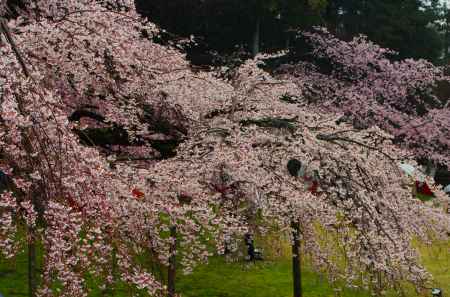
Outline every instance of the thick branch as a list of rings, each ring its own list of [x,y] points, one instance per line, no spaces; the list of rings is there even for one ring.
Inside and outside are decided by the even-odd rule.
[[[18,61],[21,66],[22,70],[27,78],[31,75],[30,74],[27,67],[25,62],[19,51],[11,34],[4,18],[0,18],[0,27],[2,32],[6,38],[11,47],[15,54]]]
[[[81,118],[86,117],[96,120],[96,121],[104,123],[105,121],[105,117],[97,113],[88,110],[80,109],[82,110],[77,110],[72,113],[69,117],[69,121],[79,121]]]
[[[295,125],[293,124],[296,120],[296,118],[295,117],[291,119],[283,118],[272,118],[266,117],[268,118],[256,119],[251,119],[241,120],[240,123],[241,125],[246,126],[251,125],[255,125],[259,127],[274,128],[282,129],[286,129],[292,132],[295,130]]]

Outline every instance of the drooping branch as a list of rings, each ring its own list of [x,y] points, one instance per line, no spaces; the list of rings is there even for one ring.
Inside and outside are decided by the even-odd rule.
[[[29,71],[26,65],[25,61],[19,51],[12,36],[6,23],[6,20],[2,17],[0,17],[0,25],[1,31],[7,40],[15,54],[16,57],[26,77],[29,77],[30,75]]]
[[[255,125],[259,127],[271,128],[286,129],[292,132],[296,129],[294,124],[296,120],[296,117],[290,119],[288,118],[276,118],[265,117],[267,118],[257,119],[250,119],[242,120],[241,119],[240,124],[244,126]]]
[[[74,121],[78,121],[82,118],[85,117],[90,118],[99,122],[104,123],[105,121],[105,117],[100,114],[84,109],[80,109],[75,111],[68,117],[69,121],[73,122]]]
[[[336,145],[339,141],[341,142],[345,142],[352,143],[365,148],[372,150],[377,151],[381,153],[386,157],[391,160],[394,160],[391,156],[382,151],[380,148],[366,144],[362,142],[346,137],[339,136],[335,133],[333,134],[317,134],[316,139],[336,143]]]

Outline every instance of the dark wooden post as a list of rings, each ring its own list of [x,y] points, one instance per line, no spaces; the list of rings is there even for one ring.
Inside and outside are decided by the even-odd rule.
[[[297,221],[291,221],[292,234],[293,238],[292,247],[292,255],[293,289],[293,297],[302,297],[301,274],[301,254],[300,247],[301,249],[300,236],[300,223]],[[290,175],[295,178],[302,177],[304,173],[303,166],[302,162],[296,159],[290,159],[287,164],[287,169]]]
[[[168,297],[174,297],[175,295],[175,289],[176,267],[176,241],[177,243],[176,234],[176,226],[171,226],[170,229],[170,236],[172,240],[172,241],[169,252],[170,252],[169,264],[168,271]]]
[[[37,235],[37,231],[35,226],[28,226],[27,234],[28,238],[28,279],[29,297],[36,297],[37,295],[38,280],[37,273],[38,265],[37,260],[36,253],[38,241]],[[45,209],[41,202],[42,196],[41,196],[44,190],[42,185],[38,185],[33,188],[31,195],[31,201],[34,208],[37,212],[37,216],[36,225],[40,225],[41,222],[44,222],[44,215]]]
[[[28,296],[31,297],[36,297],[36,283],[37,285],[36,276],[36,249],[35,236],[35,232],[34,228],[29,228],[28,233],[28,288]]]
[[[293,280],[294,297],[302,297],[301,273],[301,262],[300,239],[300,227],[299,222],[295,221],[290,224],[293,230],[292,257]]]
[[[170,237],[172,241],[169,251],[170,254],[168,272],[168,297],[174,297],[175,295],[176,268],[176,259],[177,237],[177,232],[176,225],[172,225],[170,228]],[[178,200],[180,205],[189,205],[192,200],[192,196],[184,192],[180,192],[178,195]]]
[[[108,285],[105,290],[102,290],[102,296],[109,296],[113,297],[117,294],[115,294],[116,288],[115,288],[117,280],[117,252],[116,247],[113,247],[111,254],[111,268],[112,282],[107,284]]]

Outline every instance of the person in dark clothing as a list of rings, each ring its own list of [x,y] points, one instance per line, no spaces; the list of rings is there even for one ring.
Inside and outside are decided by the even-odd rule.
[[[244,237],[245,243],[247,247],[248,256],[248,260],[250,261],[254,261],[255,259],[255,253],[254,242],[252,237],[250,233],[246,233]]]
[[[0,170],[0,193],[1,193],[6,190],[10,188],[9,187],[11,181],[9,176],[4,173],[4,172]]]

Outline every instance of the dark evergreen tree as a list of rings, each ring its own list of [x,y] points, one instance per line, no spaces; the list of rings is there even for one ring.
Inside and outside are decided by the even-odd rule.
[[[335,33],[342,38],[347,39],[359,34],[367,35],[369,39],[385,47],[391,48],[399,52],[399,58],[425,58],[435,62],[440,58],[442,51],[442,44],[440,35],[435,25],[440,18],[440,12],[442,8],[438,1],[404,0],[393,1],[391,0],[379,0],[375,1],[365,0],[329,0],[329,4],[327,8],[327,21]]]
[[[420,0],[288,0],[171,0],[136,0],[137,7],[140,12],[149,17],[163,28],[174,34],[184,36],[195,35],[203,41],[202,47],[195,49],[199,52],[216,51],[222,54],[229,54],[235,51],[237,47],[245,49],[250,52],[277,50],[299,45],[292,44],[295,29],[308,29],[315,25],[326,26],[336,35],[347,40],[358,34],[368,35],[369,39],[385,47],[391,48],[399,52],[398,58],[425,58],[438,63],[443,54],[444,36],[442,25],[445,21],[443,15],[444,8],[439,0],[424,1]],[[195,55],[200,62],[208,64],[211,59],[200,59]]]

